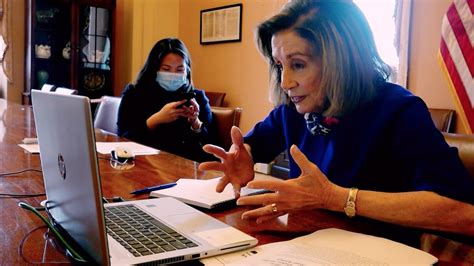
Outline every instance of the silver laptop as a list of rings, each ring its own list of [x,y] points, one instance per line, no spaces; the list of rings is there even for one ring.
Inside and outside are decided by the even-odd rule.
[[[150,262],[165,264],[206,257],[221,254],[255,246],[258,243],[256,239],[185,204],[171,198],[163,198],[112,203],[103,205],[102,200],[100,179],[95,144],[95,139],[89,101],[87,97],[75,95],[63,95],[52,92],[32,90],[32,101],[47,199],[47,206],[56,223],[72,237],[92,259],[101,264],[140,264]]]

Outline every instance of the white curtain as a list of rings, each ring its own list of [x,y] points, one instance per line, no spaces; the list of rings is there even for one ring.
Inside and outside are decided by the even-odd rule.
[[[11,25],[10,20],[10,16],[11,10],[9,10],[9,0],[0,0],[0,59],[1,67],[6,78],[8,82],[12,82],[12,53],[10,47],[10,34],[11,30],[10,29]]]
[[[408,76],[409,52],[409,44],[410,28],[411,12],[412,0],[396,0],[395,13],[395,24],[396,28],[395,45],[398,55],[399,63],[395,79],[396,83],[402,86],[407,87]]]

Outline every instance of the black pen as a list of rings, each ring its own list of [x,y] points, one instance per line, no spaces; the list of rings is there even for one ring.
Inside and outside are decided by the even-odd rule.
[[[159,186],[148,187],[131,192],[130,194],[141,194],[148,193],[152,191],[169,188],[174,186],[178,184],[176,183],[167,183],[169,184],[157,185]]]

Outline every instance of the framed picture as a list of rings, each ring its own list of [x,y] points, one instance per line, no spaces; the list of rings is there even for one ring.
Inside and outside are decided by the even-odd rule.
[[[201,11],[200,24],[200,44],[207,44],[227,42],[237,42],[241,41],[242,12],[242,4],[231,5],[203,10]]]

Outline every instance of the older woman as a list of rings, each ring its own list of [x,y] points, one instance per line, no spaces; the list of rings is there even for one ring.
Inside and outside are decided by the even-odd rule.
[[[349,217],[360,216],[405,226],[474,235],[474,180],[470,177],[459,158],[455,148],[450,148],[434,125],[424,102],[402,87],[388,82],[390,68],[379,57],[368,23],[358,7],[351,0],[292,0],[278,14],[259,25],[257,35],[260,51],[268,60],[272,75],[272,95],[276,108],[244,138],[238,128],[231,129],[233,144],[229,151],[207,144],[204,149],[220,158],[221,162],[202,163],[199,169],[224,171],[224,175],[216,189],[220,191],[231,182],[238,197],[241,186],[269,189],[277,193],[243,197],[238,200],[238,205],[255,205],[255,209],[243,213],[244,219],[256,219],[257,223],[297,210],[325,209],[344,213]],[[253,166],[254,162],[269,162],[286,149],[290,150],[290,180],[252,181],[254,176]]]

